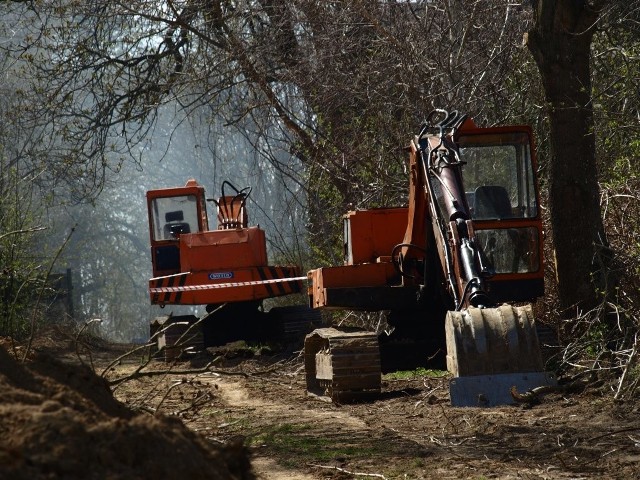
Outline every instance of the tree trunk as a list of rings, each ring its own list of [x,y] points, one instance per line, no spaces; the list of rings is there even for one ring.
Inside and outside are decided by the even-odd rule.
[[[595,152],[594,120],[592,106],[590,68],[590,48],[598,13],[587,1],[563,0],[539,0],[533,2],[536,18],[534,29],[528,35],[527,44],[537,63],[544,86],[551,129],[551,156],[549,164],[549,201],[560,305],[564,316],[569,316],[578,309],[583,311],[597,305],[602,269],[599,256],[606,242],[600,208]]]

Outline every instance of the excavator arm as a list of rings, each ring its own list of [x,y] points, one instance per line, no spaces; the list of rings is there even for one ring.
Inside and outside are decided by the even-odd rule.
[[[466,162],[456,141],[459,129],[464,130],[467,117],[456,112],[435,111],[445,117],[439,123],[424,126],[419,136],[414,140],[415,160],[420,164],[429,208],[427,215],[431,217],[443,269],[455,308],[446,314],[445,325],[447,348],[447,368],[454,376],[450,389],[452,404],[459,406],[490,405],[508,403],[511,398],[509,389],[512,385],[524,390],[555,381],[544,370],[531,306],[499,305],[489,292],[490,280],[496,273],[475,232],[473,216],[465,190],[464,177]],[[483,201],[495,203],[491,206],[497,211],[500,200],[506,208],[499,219],[505,222],[498,230],[509,231],[515,221],[509,197],[495,193],[508,193],[503,186],[483,186],[474,190],[474,206],[480,195],[486,195]],[[491,148],[496,139],[490,137],[490,141],[483,148]],[[533,167],[525,164],[520,170]],[[478,128],[467,123],[467,128]],[[485,192],[494,192],[491,197]]]

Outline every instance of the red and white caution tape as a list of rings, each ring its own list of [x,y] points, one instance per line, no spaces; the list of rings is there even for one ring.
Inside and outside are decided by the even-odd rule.
[[[157,287],[150,287],[149,289],[150,293],[169,293],[189,291],[205,290],[225,288],[267,284],[302,281],[307,279],[306,275],[301,277],[283,278],[256,281],[234,282],[216,284],[199,285],[185,286]]]

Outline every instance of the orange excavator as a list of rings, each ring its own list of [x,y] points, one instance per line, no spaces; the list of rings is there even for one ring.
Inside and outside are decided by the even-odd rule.
[[[191,178],[183,187],[158,189],[147,191],[147,198],[153,277],[149,281],[150,303],[157,305],[205,305],[208,315],[200,319],[190,316],[166,317],[176,324],[188,325],[198,322],[204,347],[222,345],[235,340],[260,340],[295,335],[319,318],[305,306],[275,307],[263,312],[262,300],[301,292],[303,277],[299,266],[291,265],[281,266],[268,264],[265,232],[259,226],[248,226],[247,202],[252,188],[238,189],[228,181],[222,182],[222,195],[216,199],[206,199],[204,188]],[[218,229],[209,230],[207,211],[207,200],[216,204]],[[180,334],[185,330],[173,329]],[[163,342],[167,335],[160,335]]]
[[[531,302],[544,294],[543,235],[532,132],[528,126],[477,127],[471,119],[455,111],[435,110],[428,116],[418,135],[410,142],[408,207],[352,211],[344,216],[344,265],[320,268],[308,272],[308,293],[311,306],[320,309],[343,309],[387,312],[391,333],[342,331],[332,328],[317,329],[305,338],[305,365],[307,389],[312,394],[329,396],[339,401],[380,393],[381,371],[432,364],[437,360],[451,372],[450,391],[453,406],[497,405],[511,402],[511,386],[521,391],[555,382],[555,378],[544,370]]]

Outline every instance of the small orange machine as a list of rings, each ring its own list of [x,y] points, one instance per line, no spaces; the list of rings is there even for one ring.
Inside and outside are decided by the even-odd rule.
[[[242,330],[250,328],[245,322],[247,315],[255,317],[263,299],[301,292],[303,277],[299,266],[269,266],[267,256],[265,232],[257,226],[249,227],[246,203],[251,191],[249,187],[239,190],[226,180],[222,185],[222,196],[216,201],[218,226],[217,230],[209,230],[204,188],[191,178],[184,187],[170,188],[147,191],[147,198],[153,277],[149,281],[150,303],[160,305],[206,305],[209,313],[222,304],[227,304],[225,317],[237,325],[237,332],[242,339]],[[216,325],[209,321],[209,329],[205,324],[205,344],[221,343],[223,339],[214,342]],[[227,196],[225,188],[233,189],[233,194]],[[224,334],[224,340],[230,340],[229,335]],[[207,330],[212,331],[207,340]],[[232,318],[241,315],[242,319]]]

